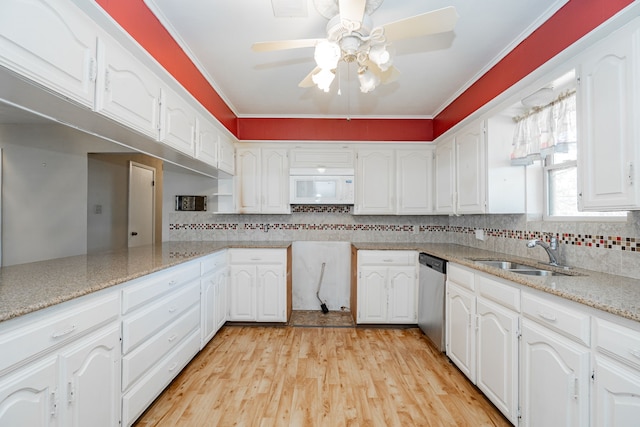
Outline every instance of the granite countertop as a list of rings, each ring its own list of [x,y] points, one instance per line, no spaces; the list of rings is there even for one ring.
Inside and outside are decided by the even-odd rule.
[[[607,312],[636,321],[640,321],[640,280],[576,268],[566,271],[560,268],[559,271],[571,275],[563,276],[528,276],[473,262],[479,259],[500,259],[534,265],[537,261],[530,259],[517,257],[507,254],[452,244],[406,243],[366,243],[354,242],[354,246],[359,249],[377,250],[417,250],[446,260],[500,277],[516,283],[552,294]]]
[[[264,242],[202,241],[198,242],[165,242],[161,244],[95,254],[69,257],[0,268],[0,322],[101,290],[227,248],[288,248],[292,243],[286,241]],[[533,260],[515,257],[510,255],[453,244],[405,243],[376,243],[354,242],[355,248],[374,250],[417,250],[536,289],[562,297],[598,309],[636,321],[640,321],[640,280],[579,269],[572,269],[570,276],[527,276],[475,263],[476,259],[497,259],[528,263]]]
[[[161,244],[131,248],[118,251],[68,257],[0,268],[0,322],[26,314],[122,283],[227,248],[287,248],[292,242],[224,242],[205,241],[201,242],[165,242]]]

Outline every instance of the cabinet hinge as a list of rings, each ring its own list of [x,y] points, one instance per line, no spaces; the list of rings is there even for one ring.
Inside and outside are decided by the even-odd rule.
[[[520,419],[522,418],[521,409],[519,406],[517,409],[517,418]]]
[[[50,415],[52,416],[56,416],[58,403],[57,400],[57,389],[56,389],[51,392],[50,399],[51,399],[50,404]]]
[[[75,395],[74,385],[72,381],[69,381],[68,384],[67,395],[67,399],[69,404],[73,404]]]
[[[576,76],[576,84],[579,85],[581,84],[581,78],[578,74],[578,76]]]
[[[591,379],[593,383],[595,380],[595,370],[592,370]]]

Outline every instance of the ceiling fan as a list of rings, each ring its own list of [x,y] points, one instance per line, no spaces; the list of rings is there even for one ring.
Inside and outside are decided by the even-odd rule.
[[[363,93],[369,92],[380,84],[390,83],[399,76],[399,72],[392,64],[393,60],[388,48],[393,41],[450,31],[454,29],[458,16],[456,9],[452,6],[417,15],[374,28],[370,15],[382,4],[383,0],[314,0],[314,4],[319,13],[329,20],[326,29],[327,39],[306,39],[275,41],[253,43],[252,51],[261,52],[311,47],[315,47],[314,56],[317,66],[299,83],[299,87],[309,87],[316,85],[323,91],[328,92],[335,77],[337,66],[340,61],[357,64],[360,89]]]

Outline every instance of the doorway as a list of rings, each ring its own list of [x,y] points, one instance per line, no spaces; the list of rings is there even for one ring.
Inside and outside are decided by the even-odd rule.
[[[129,188],[128,211],[128,247],[132,247],[153,244],[155,240],[154,238],[155,222],[155,182],[156,168],[131,161],[129,163]]]

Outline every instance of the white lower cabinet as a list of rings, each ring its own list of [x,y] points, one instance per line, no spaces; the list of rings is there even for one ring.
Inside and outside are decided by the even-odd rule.
[[[226,259],[226,251],[208,257],[202,263],[203,276],[201,280],[201,311],[202,319],[201,328],[202,336],[201,349],[207,344],[224,324],[227,319],[227,285],[228,271]]]
[[[476,360],[475,353],[476,349],[475,318],[476,312],[475,295],[470,291],[448,281],[446,293],[446,354],[463,373],[475,384],[476,382]]]
[[[91,425],[110,427],[118,424],[120,420],[120,328],[116,321],[119,309],[118,293],[114,290],[97,296],[91,295],[8,321],[0,323],[0,348],[4,349],[0,356],[0,426],[80,426]]]
[[[228,320],[233,321],[282,322],[287,322],[287,249],[229,249],[229,268],[228,301],[229,307]]]
[[[638,425],[640,418],[640,332],[599,318],[594,318],[594,339],[595,353],[593,363],[592,417],[593,421],[592,425],[600,427],[629,427]]]
[[[193,261],[170,269],[149,275],[131,282],[122,289],[123,298],[122,341],[122,424],[128,426],[132,424],[201,348],[201,316],[200,312],[201,300],[201,266],[199,261]]]
[[[360,250],[357,256],[358,269],[357,288],[357,323],[364,323],[413,324],[417,323],[417,253],[412,251],[372,251]]]
[[[589,363],[590,353],[589,349],[528,319],[523,319],[522,326],[521,373],[521,426],[568,426],[581,427],[589,425]]]

